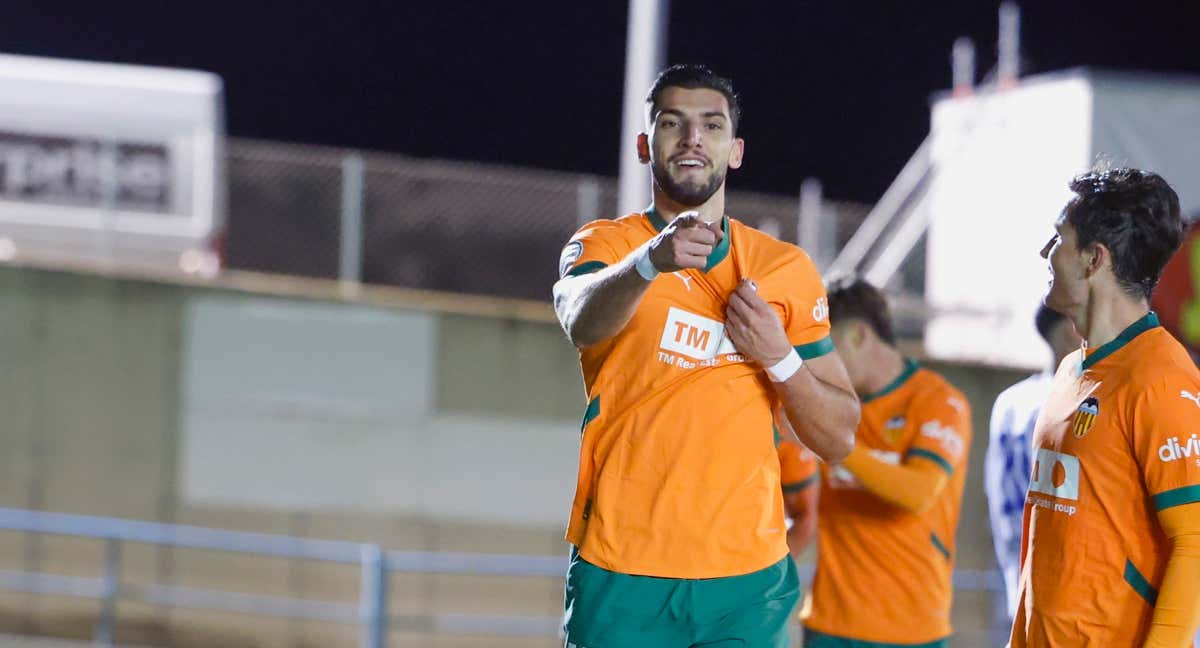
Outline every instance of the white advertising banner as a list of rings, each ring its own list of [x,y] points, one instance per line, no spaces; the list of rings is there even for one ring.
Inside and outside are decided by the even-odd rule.
[[[78,260],[105,255],[106,260],[177,260],[182,250],[206,244],[222,223],[224,186],[220,146],[223,133],[223,92],[220,77],[205,72],[18,56],[0,55],[0,235],[18,250],[38,256],[59,255]]]
[[[927,204],[930,216],[926,253],[926,299],[930,312],[925,331],[925,349],[932,358],[1031,369],[1042,368],[1051,360],[1033,325],[1034,314],[1048,286],[1049,271],[1038,253],[1053,233],[1053,223],[1071,195],[1068,181],[1100,160],[1159,171],[1178,189],[1186,211],[1200,209],[1200,166],[1189,162],[1200,145],[1200,83],[1183,79],[1158,80],[1075,71],[1030,78],[1011,90],[938,100],[933,107],[931,132],[934,170]]]

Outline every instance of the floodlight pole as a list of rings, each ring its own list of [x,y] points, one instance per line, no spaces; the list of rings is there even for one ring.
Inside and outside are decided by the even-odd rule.
[[[998,59],[997,65],[998,84],[1001,89],[1010,88],[1016,86],[1020,71],[1019,67],[1020,47],[1020,7],[1014,2],[1008,0],[1000,4],[999,11]]]
[[[953,97],[964,97],[972,94],[975,76],[975,47],[973,41],[966,37],[960,37],[954,41],[952,49],[952,77]]]
[[[640,163],[636,148],[636,137],[645,128],[644,102],[646,94],[658,73],[664,66],[666,47],[669,0],[629,0],[629,6],[619,174],[618,215],[640,211],[651,203],[648,169]]]

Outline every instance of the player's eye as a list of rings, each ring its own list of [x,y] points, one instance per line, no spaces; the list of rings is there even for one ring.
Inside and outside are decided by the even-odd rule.
[[[659,121],[659,128],[672,128],[677,126],[678,122],[673,119],[664,119]]]
[[[718,122],[710,122],[706,124],[706,128],[710,131],[719,131],[723,129],[723,125]]]

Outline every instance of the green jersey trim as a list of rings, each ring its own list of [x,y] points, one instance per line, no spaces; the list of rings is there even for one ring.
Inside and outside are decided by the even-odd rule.
[[[814,342],[794,346],[794,349],[803,360],[808,360],[828,354],[834,350],[834,345],[831,337],[827,336]]]
[[[864,404],[884,396],[896,390],[911,378],[919,368],[919,364],[915,361],[911,359],[905,359],[904,367],[901,373],[893,381],[883,388],[876,392],[862,397],[860,401]]]
[[[590,422],[599,416],[600,412],[600,397],[598,395],[589,401],[582,420],[581,429],[581,434]]]
[[[953,467],[948,461],[939,455],[923,448],[913,448],[908,451],[906,457],[920,457],[928,459],[935,462],[949,474],[953,475]]]
[[[931,542],[941,555],[947,560],[951,560],[951,553],[941,540],[935,533],[931,533]]]
[[[573,277],[587,274],[601,270],[607,267],[606,263],[599,261],[588,261],[577,266],[568,271],[565,275]]]
[[[1200,502],[1200,485],[1191,485],[1162,492],[1153,496],[1153,501],[1157,510],[1159,511],[1177,506]]]
[[[802,491],[813,485],[817,482],[819,475],[815,474],[799,482],[791,483],[782,485],[782,491],[786,494],[790,494]]]
[[[1160,325],[1159,319],[1154,311],[1150,311],[1121,332],[1117,337],[1101,346],[1084,358],[1081,364],[1081,369],[1086,370],[1112,354],[1127,344],[1142,333]]]
[[[1131,588],[1152,607],[1156,604],[1158,594],[1156,590],[1145,578],[1131,561],[1127,559],[1124,570],[1124,579]]]
[[[950,648],[949,639],[945,638],[929,642],[912,644],[906,643],[873,642],[826,634],[804,627],[804,648]]]

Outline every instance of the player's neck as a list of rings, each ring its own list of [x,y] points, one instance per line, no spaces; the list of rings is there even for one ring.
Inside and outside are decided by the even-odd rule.
[[[895,348],[880,342],[873,354],[872,366],[878,367],[878,370],[873,372],[864,378],[864,383],[861,387],[861,395],[865,396],[876,394],[894,383],[907,370],[907,362],[903,355]]]
[[[671,199],[657,187],[653,188],[654,198],[654,207],[664,222],[669,223],[681,213],[688,211],[695,211],[699,212],[701,219],[710,223],[719,223],[725,215],[725,202],[724,189],[722,185],[704,204],[697,206],[685,206]]]
[[[1086,342],[1087,349],[1095,349],[1113,340],[1131,325],[1146,315],[1149,310],[1149,306],[1145,299],[1133,299],[1122,293],[1098,298],[1095,294],[1089,301],[1084,316],[1084,321],[1074,323]]]

